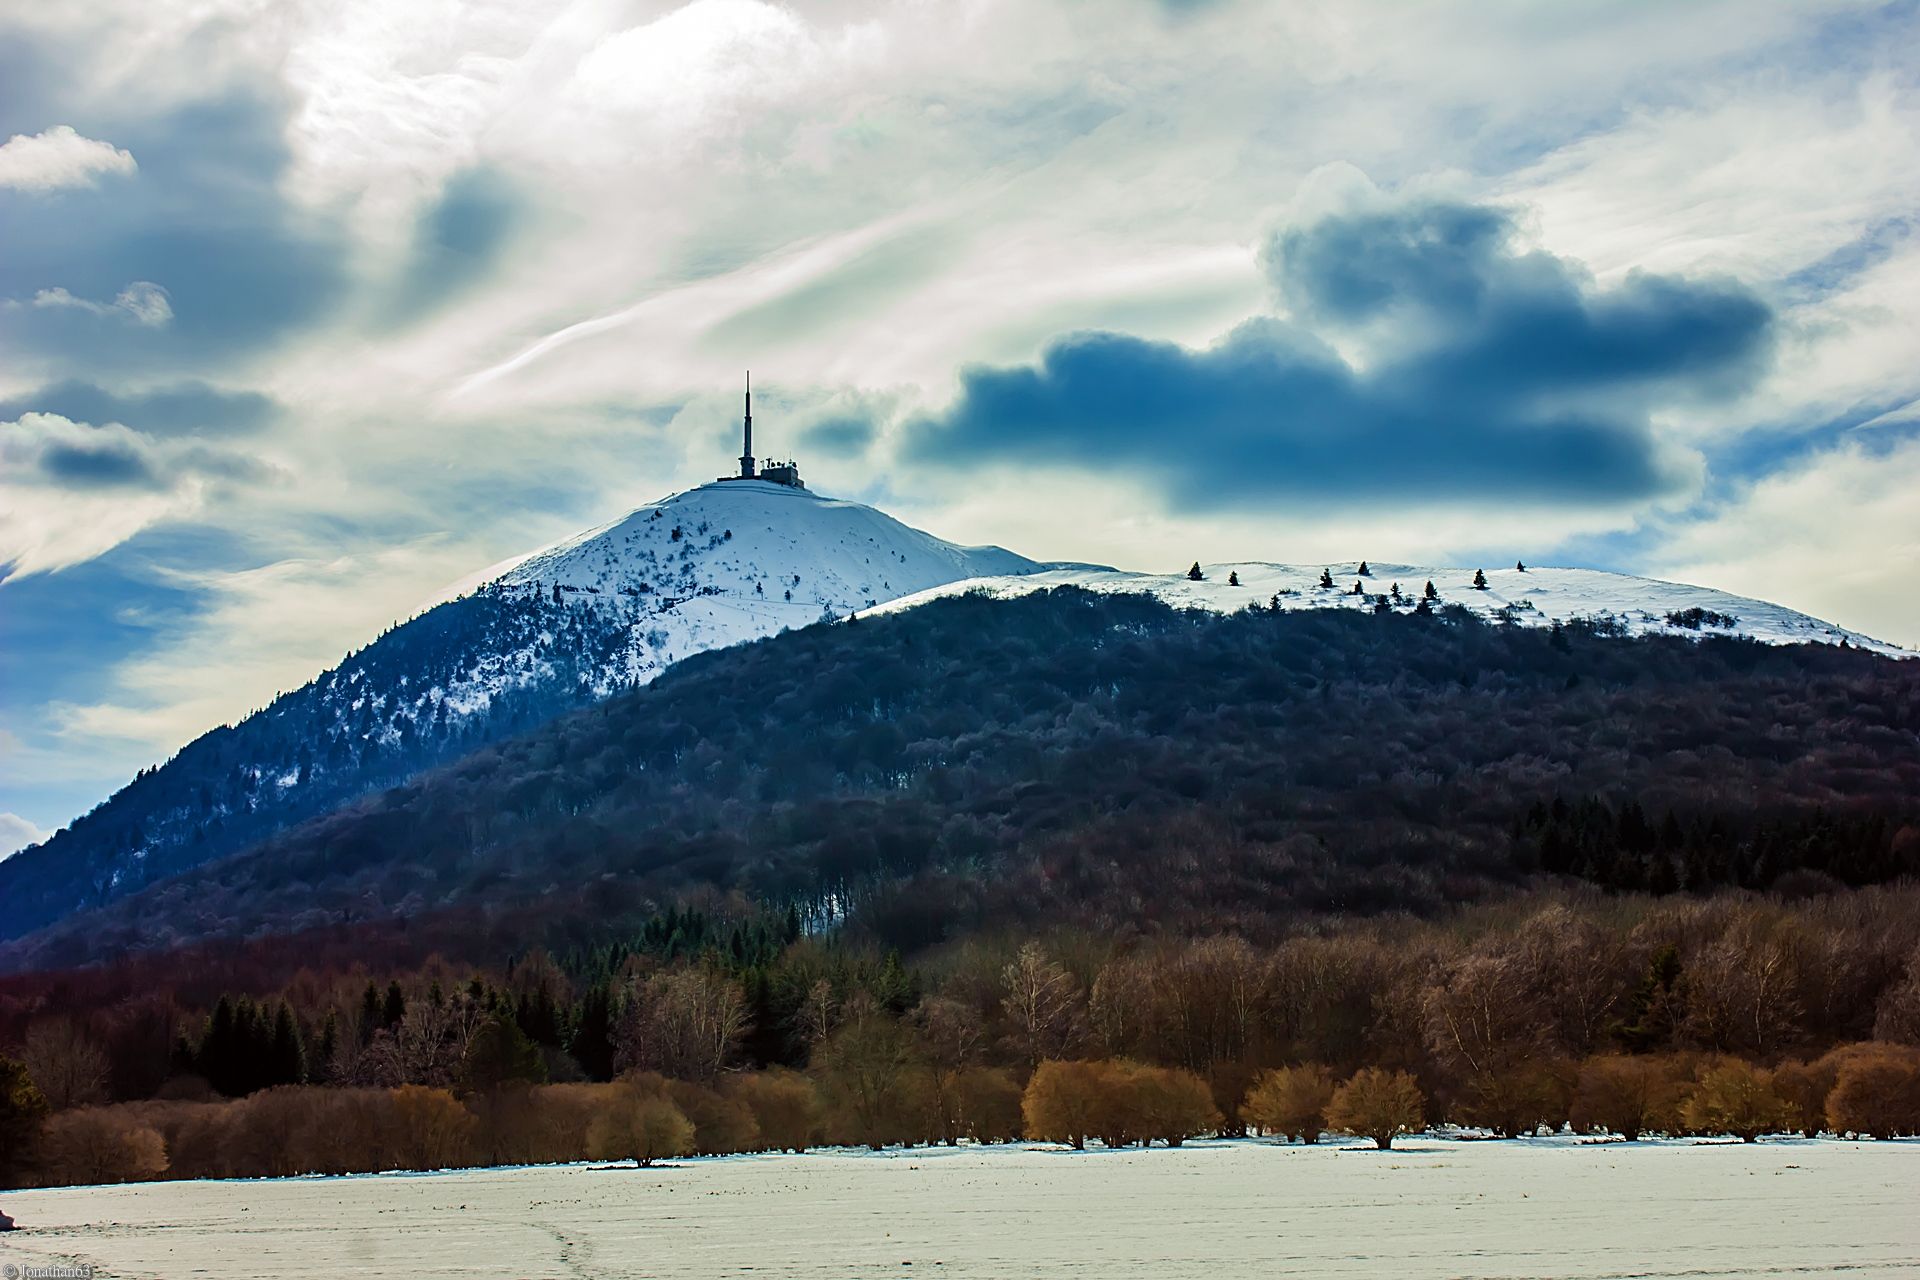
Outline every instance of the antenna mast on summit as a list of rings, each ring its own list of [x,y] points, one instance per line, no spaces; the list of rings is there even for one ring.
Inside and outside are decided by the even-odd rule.
[[[755,479],[755,461],[752,452],[751,376],[748,370],[746,376],[745,409],[743,440],[743,453],[740,458],[740,479]]]

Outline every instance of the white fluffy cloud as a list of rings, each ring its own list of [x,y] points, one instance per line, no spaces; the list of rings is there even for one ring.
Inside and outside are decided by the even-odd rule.
[[[131,153],[106,142],[84,137],[69,126],[59,125],[35,135],[14,135],[0,147],[0,187],[37,192],[95,185],[102,175],[132,175],[138,167]]]
[[[0,811],[0,861],[47,838],[51,833],[40,828],[28,820],[11,812]]]

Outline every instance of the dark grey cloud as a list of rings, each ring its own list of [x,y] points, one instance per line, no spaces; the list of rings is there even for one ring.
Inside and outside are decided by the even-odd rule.
[[[808,451],[843,458],[854,458],[865,454],[877,435],[878,425],[871,416],[856,411],[831,413],[805,427],[799,434],[800,444]]]
[[[502,175],[492,169],[474,168],[453,176],[436,202],[423,213],[416,226],[411,256],[402,279],[397,282],[389,310],[389,321],[396,324],[411,321],[434,310],[485,279],[506,248],[525,211],[525,203]]]
[[[314,322],[334,306],[346,282],[345,246],[339,225],[292,206],[278,191],[289,158],[282,131],[291,103],[278,90],[250,89],[227,93],[149,117],[81,112],[67,122],[89,137],[107,138],[136,155],[140,173],[108,194],[87,189],[42,194],[0,193],[0,296],[14,304],[0,309],[0,343],[25,356],[39,357],[52,372],[98,377],[166,370],[177,376],[210,375]],[[41,291],[64,290],[78,299],[113,299],[134,282],[151,282],[165,291],[173,315],[165,325],[141,325],[105,308],[23,306]]]
[[[133,488],[156,490],[167,488],[169,483],[154,466],[150,453],[133,440],[101,434],[91,440],[50,442],[38,453],[38,468],[44,478],[59,486],[74,489]]]
[[[1772,356],[1773,316],[1764,301],[1734,283],[1637,274],[1605,288],[1564,258],[1517,249],[1511,218],[1495,209],[1440,202],[1409,202],[1321,221],[1274,237],[1263,259],[1290,316],[1250,319],[1204,351],[1107,331],[1072,333],[1052,340],[1035,366],[966,368],[957,400],[943,412],[912,425],[910,456],[1124,469],[1159,482],[1181,507],[1256,506],[1267,500],[1468,503],[1492,498],[1602,504],[1651,499],[1682,490],[1695,481],[1695,462],[1659,440],[1652,419],[1661,409],[1740,394],[1765,370]]]
[[[282,473],[256,456],[227,447],[196,442],[158,439],[121,424],[99,426],[63,418],[30,416],[0,423],[0,452],[7,459],[7,483],[74,492],[114,490],[168,491],[193,478],[229,488],[254,487],[275,482]]]
[[[258,392],[221,390],[204,382],[191,381],[137,393],[116,393],[83,379],[67,379],[0,402],[0,421],[15,420],[28,411],[57,414],[77,422],[100,423],[119,422],[152,437],[228,437],[249,435],[273,424],[281,415],[281,407],[271,398]]]

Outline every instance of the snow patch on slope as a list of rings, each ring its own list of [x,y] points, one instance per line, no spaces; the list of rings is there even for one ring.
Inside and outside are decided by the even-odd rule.
[[[1357,565],[1281,565],[1255,561],[1202,565],[1203,581],[1192,581],[1184,574],[1153,574],[1091,568],[1052,569],[1015,578],[991,577],[949,583],[890,603],[881,612],[914,607],[931,599],[973,591],[1006,598],[1068,585],[1101,592],[1152,595],[1175,607],[1227,612],[1272,603],[1284,610],[1340,608],[1374,611],[1383,598],[1391,609],[1413,611],[1430,580],[1439,594],[1438,606],[1458,605],[1491,620],[1541,627],[1578,620],[1593,620],[1630,635],[1733,635],[1773,644],[1843,643],[1895,657],[1914,657],[1910,651],[1778,605],[1701,587],[1587,569],[1527,567],[1485,571],[1486,589],[1474,587],[1475,569],[1374,563],[1369,576],[1359,577]],[[1334,579],[1331,589],[1319,586],[1323,569]]]

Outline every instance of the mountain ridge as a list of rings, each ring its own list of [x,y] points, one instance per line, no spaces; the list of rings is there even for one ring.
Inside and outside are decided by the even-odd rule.
[[[860,610],[959,577],[1015,574],[1042,566],[999,547],[961,547],[910,527],[871,507],[762,481],[731,481],[684,489],[516,560],[464,594],[431,606],[243,720],[205,733],[45,841],[0,862],[0,938],[13,936],[239,850],[277,831],[568,711],[648,682],[685,657]]]
[[[1468,569],[1389,564],[1279,565],[1249,561],[1202,566],[1199,578],[1030,560],[1000,547],[961,547],[911,527],[870,506],[766,481],[736,479],[688,488],[486,571],[467,591],[410,619],[254,715],[201,736],[48,840],[0,863],[1,940],[231,854],[304,821],[563,714],[649,682],[688,657],[860,612],[902,612],[957,593],[1009,597],[1067,585],[1102,594],[1146,594],[1176,607],[1229,613],[1254,605],[1288,611],[1324,608],[1392,613],[1455,605],[1481,618],[1529,627],[1584,623],[1616,635],[1744,636],[1776,644],[1831,642],[1903,658],[1909,652],[1789,609],[1708,589],[1583,569],[1488,570],[1483,591]],[[1438,598],[1421,604],[1429,579]]]

